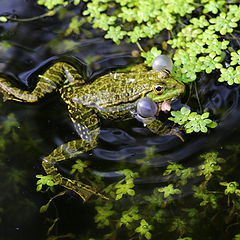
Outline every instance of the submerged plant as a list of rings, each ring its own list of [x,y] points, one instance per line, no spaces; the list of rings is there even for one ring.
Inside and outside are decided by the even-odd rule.
[[[64,51],[73,51],[79,43],[71,39],[71,36],[86,34],[85,26],[90,23],[96,28],[103,30],[105,38],[113,40],[117,45],[125,41],[136,44],[146,65],[151,67],[155,57],[167,52],[173,59],[174,64],[172,76],[187,84],[198,80],[203,75],[214,74],[219,82],[231,85],[240,83],[240,64],[239,41],[240,7],[238,1],[196,0],[179,1],[167,0],[114,0],[85,0],[85,7],[81,9],[81,16],[69,9],[68,19],[62,9],[73,3],[77,9],[80,5],[80,0],[39,0],[38,4],[48,8],[48,13],[40,17],[44,17],[59,13],[58,17],[69,21],[68,27],[59,31],[63,36]],[[225,220],[221,222],[223,226],[221,232],[228,233],[231,239],[239,239],[240,197],[239,180],[231,174],[235,169],[230,169],[227,176],[224,166],[224,161],[217,152],[203,153],[200,158],[194,157],[191,167],[185,161],[176,163],[170,160],[168,165],[161,168],[151,168],[149,161],[155,155],[151,152],[146,158],[137,160],[140,167],[134,165],[134,170],[124,166],[122,171],[117,171],[120,180],[104,188],[104,183],[99,177],[96,182],[111,199],[107,201],[97,198],[95,207],[96,213],[94,220],[101,233],[96,233],[96,238],[105,234],[105,239],[113,239],[122,234],[128,239],[155,239],[166,238],[165,233],[171,239],[185,240],[198,239],[199,232],[204,233],[218,226],[218,217]],[[209,112],[199,114],[197,110],[183,108],[179,111],[172,111],[169,120],[183,127],[186,133],[197,132],[207,132],[209,128],[215,128],[218,124],[209,118]],[[9,122],[1,122],[0,129],[3,135],[0,139],[0,148],[3,152],[9,144],[6,135],[10,135],[13,140],[20,142],[15,133],[18,124],[14,116],[9,115]],[[153,188],[149,188],[147,192],[141,192],[141,178],[147,177],[149,173],[154,174],[162,179]],[[88,174],[88,162],[77,160],[72,166],[71,173],[77,176],[81,174],[90,181]],[[58,184],[49,176],[38,175],[37,190],[42,190],[44,186],[52,191],[54,186]],[[232,160],[237,170],[239,155],[239,145],[234,148],[224,150],[230,152],[226,162]],[[0,162],[1,166],[12,176],[13,181],[18,182],[23,178],[23,172],[16,172],[8,167],[6,163]],[[4,23],[13,20],[8,16],[0,16],[0,21]],[[11,45],[4,43],[1,48],[5,51]],[[56,47],[55,39],[48,44],[49,47]],[[189,204],[184,202],[183,197],[189,200]],[[43,206],[42,211],[48,208],[48,204]],[[5,208],[0,208],[0,213],[4,212]],[[208,220],[206,226],[201,225]],[[199,231],[199,226],[204,227]]]
[[[58,183],[53,181],[53,176],[51,175],[45,175],[47,176],[40,175],[36,175],[36,179],[37,178],[39,179],[36,184],[37,184],[37,189],[35,190],[40,191],[41,191],[44,185],[46,185],[51,191],[55,191],[53,189],[53,186],[58,185]]]
[[[172,183],[162,187],[157,187],[153,189],[151,195],[141,195],[135,189],[135,195],[127,200],[128,204],[124,204],[127,196],[111,203],[107,202],[104,203],[102,199],[98,199],[99,206],[96,207],[97,213],[95,220],[99,228],[110,228],[112,232],[104,236],[110,238],[121,232],[127,231],[128,236],[134,239],[158,239],[159,236],[162,236],[159,230],[173,232],[179,236],[178,238],[171,237],[171,239],[195,239],[195,237],[192,238],[193,231],[198,232],[199,228],[197,227],[203,219],[207,220],[209,216],[213,216],[217,213],[221,214],[221,209],[225,206],[230,204],[228,197],[235,195],[231,200],[232,210],[227,211],[226,215],[232,215],[234,210],[236,217],[235,221],[239,218],[240,210],[238,201],[240,200],[240,191],[238,182],[226,182],[222,181],[224,176],[222,167],[226,161],[215,152],[209,152],[200,156],[201,163],[195,167],[185,167],[184,165],[176,163],[171,163],[167,166],[163,175],[170,178]],[[190,186],[192,189],[192,202],[190,206],[182,201],[180,197]],[[110,185],[111,191],[117,191],[117,184]],[[143,168],[134,178],[139,177],[146,168]],[[175,216],[176,207],[177,205],[178,216]],[[134,232],[140,234],[134,237]],[[198,177],[198,184],[194,183]],[[220,185],[213,184],[219,181]],[[221,189],[222,185],[226,189]],[[236,222],[233,224],[239,224]]]

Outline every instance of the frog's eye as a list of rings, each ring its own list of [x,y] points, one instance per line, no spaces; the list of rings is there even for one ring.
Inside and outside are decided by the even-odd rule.
[[[155,90],[156,94],[160,94],[163,93],[164,89],[164,87],[157,85],[156,87],[155,85]]]

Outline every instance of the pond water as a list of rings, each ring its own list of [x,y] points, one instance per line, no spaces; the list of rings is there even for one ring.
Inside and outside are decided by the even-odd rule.
[[[114,224],[122,215],[113,217],[111,226],[98,230],[94,218],[96,214],[95,205],[105,205],[104,201],[93,197],[88,203],[83,203],[80,197],[69,191],[64,196],[56,198],[45,213],[39,213],[40,207],[48,202],[51,197],[64,190],[60,187],[55,187],[55,193],[42,193],[36,191],[36,174],[44,174],[41,164],[42,157],[47,155],[55,148],[63,143],[78,138],[69,118],[66,106],[58,95],[53,95],[36,104],[23,104],[9,101],[0,103],[0,222],[0,239],[6,240],[29,239],[50,239],[50,235],[57,237],[51,239],[89,239],[91,236],[101,240],[106,233],[115,233],[105,239],[138,239],[138,234],[129,236],[127,228],[121,232]],[[197,84],[198,94],[202,108],[210,111],[211,115],[218,123],[218,127],[207,134],[199,134],[183,135],[184,143],[177,136],[158,136],[151,133],[139,122],[135,120],[121,122],[103,121],[101,127],[100,142],[90,155],[85,155],[80,158],[90,162],[91,174],[96,177],[102,176],[106,185],[118,182],[123,175],[116,171],[127,169],[141,173],[135,180],[137,197],[133,199],[127,195],[120,203],[112,201],[114,207],[119,210],[124,211],[135,205],[144,209],[146,216],[142,214],[142,218],[156,216],[157,210],[147,209],[148,201],[145,197],[153,194],[154,188],[166,186],[171,183],[177,184],[173,176],[169,177],[163,174],[170,162],[182,164],[186,169],[190,167],[196,170],[204,161],[198,156],[211,152],[217,152],[219,157],[225,159],[225,163],[221,166],[224,176],[217,176],[217,180],[213,181],[209,189],[219,191],[224,189],[218,182],[233,181],[239,181],[239,128],[240,124],[239,97],[239,86],[230,87],[216,82],[218,72],[210,75],[199,75],[199,80]],[[89,29],[88,34],[83,32],[78,36],[72,35],[67,37],[59,33],[62,29],[66,29],[67,24],[54,17],[31,22],[20,23],[12,22],[0,25],[0,71],[18,77],[22,82],[30,87],[34,81],[35,71],[45,66],[50,61],[60,56],[74,57],[87,63],[89,75],[93,79],[97,76],[117,67],[124,67],[140,61],[131,56],[131,52],[138,49],[135,45],[125,43],[117,46],[110,41],[104,40],[102,32]],[[193,239],[232,239],[236,234],[240,234],[239,219],[239,208],[236,215],[225,213],[232,208],[227,197],[221,199],[217,212],[210,206],[201,207],[193,196],[192,185],[200,184],[203,179],[196,176],[183,186],[178,186],[182,191],[181,195],[175,194],[176,202],[174,201],[164,208],[166,217],[170,223],[184,218],[182,209],[198,209],[200,222],[196,224],[186,220],[186,224],[193,230],[191,234],[180,233],[167,228],[168,223],[159,223],[154,226],[156,233],[152,235],[152,239],[176,239],[180,236],[193,236]],[[44,9],[36,5],[33,1],[16,0],[12,1],[0,1],[0,14],[16,14],[21,18],[37,16],[44,13]],[[188,92],[190,99],[188,105],[195,110],[199,108],[195,91]],[[186,102],[187,97],[174,103],[173,108],[177,109]],[[67,163],[60,166],[63,172],[72,167]],[[48,236],[49,228],[58,217],[57,223]]]

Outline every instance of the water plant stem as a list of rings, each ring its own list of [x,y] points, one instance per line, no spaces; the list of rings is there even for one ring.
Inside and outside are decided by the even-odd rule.
[[[141,46],[139,42],[137,41],[136,43],[138,47],[140,50],[140,51],[145,52],[143,48]]]
[[[56,10],[52,10],[38,16],[33,17],[29,18],[19,18],[8,16],[4,16],[6,17],[8,21],[17,22],[27,22],[39,20],[39,19],[52,16],[56,14],[57,11]]]
[[[202,108],[199,97],[197,89],[197,85],[195,80],[194,82],[194,87],[197,100],[197,101],[199,105],[200,112],[202,115],[203,111],[202,113]]]

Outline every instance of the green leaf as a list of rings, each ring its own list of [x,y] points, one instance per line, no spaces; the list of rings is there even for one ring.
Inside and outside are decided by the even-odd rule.
[[[72,169],[71,174],[72,174],[76,171],[80,172],[78,173],[82,173],[84,172],[84,168],[88,167],[88,162],[84,162],[80,160],[76,160],[76,163],[72,165]]]
[[[0,16],[0,22],[7,22],[8,21],[7,17],[3,16]]]
[[[105,226],[109,226],[110,222],[110,217],[116,213],[113,209],[112,211],[113,206],[111,202],[107,201],[103,206],[96,206],[95,208],[97,212],[97,214],[94,219],[97,224],[98,228],[104,228]]]
[[[128,195],[133,196],[135,195],[135,191],[132,189],[130,189],[127,191]]]
[[[135,229],[135,232],[140,233],[138,234],[142,235],[146,237],[144,238],[151,239],[151,235],[150,231],[152,228],[153,227],[149,224],[147,222],[145,219],[142,219],[140,223],[140,226]]]
[[[225,195],[232,194],[234,194],[236,191],[239,185],[237,182],[228,182],[230,183],[226,182],[220,182],[220,186],[221,185],[226,187],[225,192],[224,190]]]
[[[206,125],[211,128],[215,128],[217,125],[217,123],[213,121],[212,121]]]
[[[207,127],[214,128],[217,126],[217,123],[209,119],[208,120],[209,114],[210,113],[206,112],[201,115],[196,113],[197,112],[192,112],[185,107],[182,107],[180,111],[171,111],[171,113],[172,117],[168,118],[171,121],[180,125],[183,125],[186,133],[198,132],[200,131],[204,133],[205,133],[208,131]]]
[[[225,5],[225,1],[223,0],[212,0],[207,3],[202,6],[204,6],[203,13],[213,12],[211,13],[216,14],[217,14],[219,10],[223,9],[224,3]]]
[[[181,190],[179,189],[174,188],[173,185],[174,184],[169,184],[168,186],[164,187],[158,189],[159,192],[163,192],[164,194],[164,198],[168,198],[172,195],[179,194],[181,194]]]
[[[9,134],[14,128],[19,128],[19,124],[16,119],[14,114],[13,113],[9,113],[11,114],[8,114],[6,119],[2,122],[0,126],[0,130],[2,131],[3,135]]]
[[[79,17],[78,16],[74,16],[71,20],[71,21],[68,28],[65,33],[65,35],[68,35],[72,33],[72,32],[76,34],[79,34],[80,33],[80,29],[79,28],[81,27],[82,23],[79,19]]]
[[[220,69],[221,73],[220,78],[218,80],[219,82],[223,82],[226,81],[229,85],[233,85],[234,83],[239,84],[240,82],[240,68],[238,65],[238,68],[237,66],[235,70],[233,67],[223,68]]]
[[[39,0],[36,2],[40,5],[44,5],[46,7],[50,10],[57,6],[58,5],[64,5],[68,4],[68,1],[64,0]]]
[[[94,28],[100,28],[104,30],[105,31],[107,31],[111,25],[113,25],[117,19],[117,17],[116,16],[112,16],[110,17],[106,14],[102,13],[99,17],[100,18],[95,19],[93,25]]]
[[[139,211],[137,206],[135,206],[131,207],[128,211],[124,211],[122,214],[122,217],[120,219],[121,224],[123,224],[129,228],[131,228],[131,224],[135,221],[139,220],[141,218],[139,214]]]
[[[51,175],[45,175],[47,176],[40,175],[36,175],[36,178],[40,178],[39,179],[37,182],[37,189],[35,190],[39,191],[41,190],[43,185],[46,185],[50,187],[50,188],[54,186],[54,185],[58,185],[58,182],[53,179],[55,178]]]
[[[105,38],[109,39],[107,38],[109,38],[113,40],[116,44],[120,44],[120,40],[124,38],[124,37],[127,33],[127,32],[122,30],[120,26],[115,27],[111,26],[110,25],[109,31],[108,29],[106,36],[105,34]]]
[[[240,64],[240,50],[236,51],[238,52],[231,52],[231,61],[230,65],[233,65]]]
[[[238,235],[235,235],[233,240],[240,240],[240,234],[236,234]]]
[[[149,51],[145,52],[141,52],[141,55],[144,59],[145,57],[145,62],[144,62],[147,66],[151,67],[152,65],[153,60],[158,56],[161,55],[162,51],[157,49],[156,47],[152,47]]]
[[[202,114],[201,118],[204,119],[209,117],[209,112],[206,112]]]
[[[120,171],[117,172],[125,175],[125,177],[117,183],[116,183],[114,188],[116,189],[115,192],[116,193],[115,200],[119,200],[125,195],[133,196],[135,195],[135,191],[133,189],[135,185],[134,184],[134,177],[135,179],[138,175],[138,173],[135,173],[133,172],[129,169],[124,169]]]

